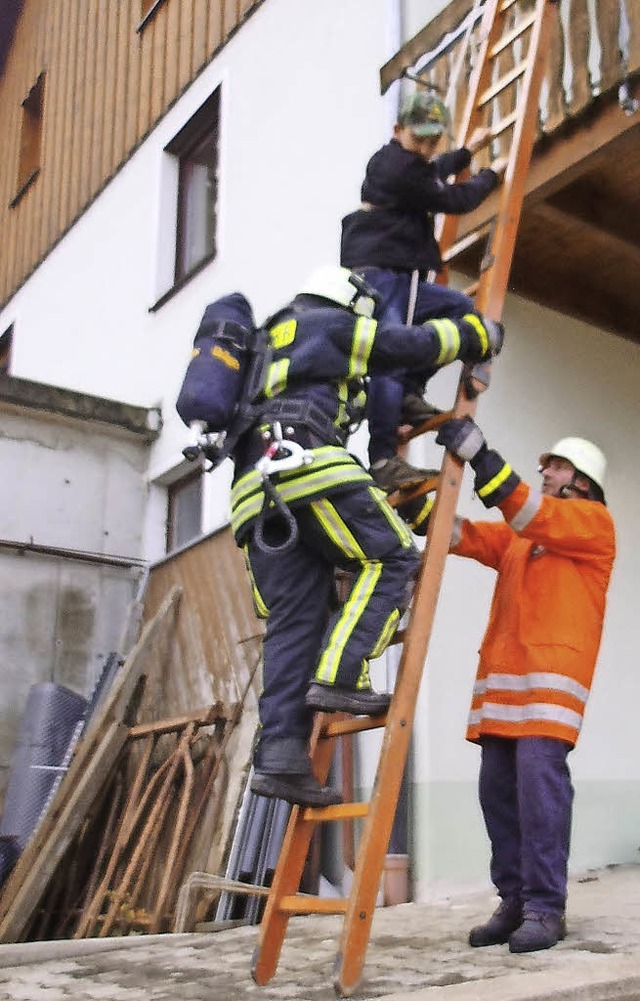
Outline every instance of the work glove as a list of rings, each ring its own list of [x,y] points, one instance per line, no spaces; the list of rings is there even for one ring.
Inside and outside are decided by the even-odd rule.
[[[475,473],[475,491],[485,507],[490,508],[505,500],[518,486],[520,479],[500,454],[488,447],[481,429],[470,417],[451,419],[442,424],[436,437],[436,443],[442,445],[451,453],[462,461],[468,461]]]

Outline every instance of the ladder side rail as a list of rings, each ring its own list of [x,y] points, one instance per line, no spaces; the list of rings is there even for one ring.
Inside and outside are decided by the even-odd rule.
[[[501,19],[498,15],[501,0],[488,0],[479,29],[481,40],[473,73],[470,79],[466,105],[460,120],[456,142],[458,148],[465,145],[475,128],[481,124],[483,110],[478,107],[478,95],[489,86],[493,63],[489,55],[501,34]],[[446,252],[456,239],[460,218],[454,214],[440,217],[437,236],[442,254]],[[447,267],[445,267],[439,278],[440,283],[446,284]],[[470,173],[468,168],[457,176],[463,180]]]
[[[410,619],[399,667],[394,696],[389,710],[369,812],[359,846],[353,883],[345,918],[340,948],[336,960],[334,987],[341,996],[350,996],[360,979],[370,934],[380,874],[393,823],[393,805],[397,800],[414,719],[415,709],[451,537],[464,468],[456,458],[446,452],[443,464],[423,560],[414,595]],[[467,399],[461,382],[455,411],[473,415],[476,401]]]
[[[261,986],[265,985],[275,974],[290,914],[282,910],[281,905],[283,900],[296,894],[299,888],[316,821],[312,813],[307,819],[304,807],[293,805],[269,894],[260,925],[259,941],[254,952],[251,971],[254,981]],[[326,715],[318,713],[315,718],[309,750],[313,760],[314,771],[321,784],[326,781],[333,755],[335,737],[325,738],[320,737],[326,721]]]
[[[506,169],[501,187],[496,222],[486,253],[491,255],[492,263],[481,275],[475,302],[477,308],[491,318],[499,319],[502,314],[524,197],[526,180],[538,127],[538,109],[540,89],[544,75],[551,31],[551,17],[557,7],[557,0],[536,0],[536,18],[531,30],[528,54],[528,65],[521,82],[522,92],[518,100],[518,111]]]

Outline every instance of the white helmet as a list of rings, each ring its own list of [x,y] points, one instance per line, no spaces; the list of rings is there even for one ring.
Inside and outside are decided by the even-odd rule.
[[[299,294],[309,294],[321,297],[343,306],[351,308],[356,314],[371,318],[374,314],[376,303],[379,297],[374,289],[359,275],[354,273],[347,268],[336,266],[324,266],[314,270],[299,289]]]
[[[560,440],[547,452],[540,456],[540,466],[543,468],[552,456],[566,459],[573,464],[577,472],[586,476],[603,491],[604,487],[604,478],[607,464],[605,456],[598,446],[587,440],[579,437],[567,437]]]

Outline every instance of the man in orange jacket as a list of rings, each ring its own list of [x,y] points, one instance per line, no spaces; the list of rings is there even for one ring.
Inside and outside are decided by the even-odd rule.
[[[475,490],[486,507],[498,506],[505,522],[475,522],[457,518],[450,551],[496,569],[498,574],[474,688],[466,738],[482,747],[478,794],[492,850],[490,872],[502,903],[487,922],[470,930],[470,945],[485,946],[509,942],[510,952],[518,953],[550,948],[563,938],[573,793],[567,755],[577,741],[592,680],[602,632],[606,595],[615,554],[614,524],[605,503],[603,484],[606,461],[598,446],[581,438],[564,438],[540,457],[541,491],[526,486],[498,453],[488,448],[479,427],[468,418],[450,420],[441,427],[436,440],[463,461],[469,461],[475,473]],[[424,531],[428,502],[403,513],[416,533]]]

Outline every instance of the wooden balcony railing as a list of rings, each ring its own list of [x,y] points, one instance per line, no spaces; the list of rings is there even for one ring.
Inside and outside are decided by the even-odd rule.
[[[550,135],[566,121],[579,115],[601,95],[617,90],[627,113],[637,110],[633,97],[640,100],[640,0],[597,0],[593,5],[587,0],[560,0],[554,20],[546,74],[541,93],[539,125],[541,134]],[[451,137],[458,137],[457,123],[464,108],[469,78],[477,55],[483,0],[454,0],[450,5],[381,69],[381,80],[383,93],[393,81],[402,77],[421,81],[435,88],[446,100],[452,115]],[[501,52],[496,62],[496,74],[503,76],[526,56],[522,37],[518,37]],[[507,117],[515,100],[514,87],[498,94],[487,107],[487,124]],[[510,12],[514,27],[531,13],[535,0],[519,0]],[[508,137],[497,138],[492,154],[498,156]]]

